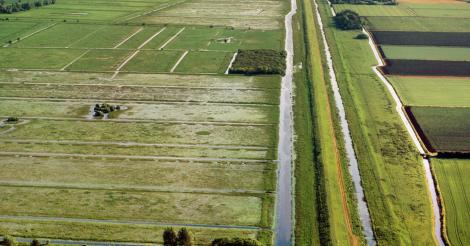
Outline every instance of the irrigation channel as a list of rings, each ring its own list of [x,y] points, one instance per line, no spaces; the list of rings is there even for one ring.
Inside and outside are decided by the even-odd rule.
[[[286,59],[286,68],[285,75],[282,79],[282,84],[280,102],[280,116],[279,133],[278,156],[278,173],[277,192],[275,230],[275,245],[280,246],[284,246],[291,245],[292,231],[292,177],[293,121],[293,114],[292,107],[293,103],[292,94],[293,66],[293,58],[294,50],[293,39],[292,20],[297,11],[297,5],[296,0],[291,0],[291,10],[285,17],[285,27],[286,31],[285,42],[285,50],[287,54]]]
[[[419,138],[412,125],[409,121],[404,111],[404,107],[397,93],[390,82],[386,78],[379,70],[379,68],[385,65],[380,55],[377,47],[373,39],[370,34],[364,28],[363,31],[369,38],[369,44],[378,63],[379,64],[371,68],[384,84],[392,96],[396,104],[396,109],[401,119],[420,154],[422,156],[423,164],[425,170],[425,174],[428,185],[429,192],[430,192],[433,211],[433,216],[435,235],[437,244],[441,246],[445,245],[442,235],[441,213],[438,201],[436,190],[436,186],[431,170],[430,162],[427,157],[427,153],[421,144]]]
[[[314,4],[318,23],[320,30],[324,47],[324,51],[327,62],[330,81],[337,110],[339,115],[342,134],[347,156],[349,163],[348,168],[354,184],[359,214],[362,226],[364,228],[365,236],[368,245],[376,245],[370,216],[367,203],[365,199],[363,188],[361,182],[361,178],[353,144],[349,129],[349,125],[346,117],[345,110],[339,88],[334,69],[333,62],[328,43],[326,37],[321,16],[320,15],[319,7],[316,0],[312,0]],[[334,10],[332,15],[335,15]]]

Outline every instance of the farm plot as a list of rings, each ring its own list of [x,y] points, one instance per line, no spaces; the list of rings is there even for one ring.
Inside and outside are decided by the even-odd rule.
[[[372,33],[375,40],[378,44],[389,45],[414,45],[437,46],[457,46],[470,47],[470,33],[456,32],[413,32],[391,31],[373,31]]]
[[[71,64],[67,66],[67,70],[72,71],[89,71],[104,72],[108,71],[110,72],[115,71],[120,64],[130,55],[130,50],[90,50],[76,61]]]
[[[454,107],[470,107],[470,82],[470,78],[450,77],[427,77],[405,76],[388,76],[389,81],[391,82],[405,105],[414,106]]]
[[[414,60],[386,59],[386,66],[381,68],[384,73],[388,75],[418,75],[441,76],[470,76],[470,62],[460,61],[443,61],[421,60]]]
[[[234,53],[224,52],[200,51],[202,52],[189,52],[187,56],[181,62],[176,69],[175,72],[182,73],[199,73],[206,74],[204,73],[213,74],[217,74],[215,73],[223,74],[227,68]]]
[[[0,23],[0,28],[2,31],[0,34],[0,43],[7,43],[8,41],[12,41],[18,39],[16,38],[21,38],[37,29],[39,29],[45,25],[41,24],[40,24],[32,22],[17,22],[3,21],[1,22]]]
[[[400,5],[368,5],[346,4],[333,4],[334,8],[336,12],[340,12],[346,10],[352,10],[356,12],[361,16],[414,16],[415,14],[407,8],[403,7]]]
[[[418,16],[431,17],[439,17],[462,18],[468,18],[470,15],[470,5],[463,3],[458,3],[448,4],[444,3],[424,4],[415,4],[409,3],[400,5],[408,9],[416,15]]]
[[[164,0],[140,1],[130,0],[114,2],[111,6],[108,1],[98,0],[77,1],[71,0],[62,0],[53,5],[45,6],[41,8],[28,11],[15,13],[10,16],[21,19],[47,19],[71,21],[100,22],[106,22],[131,17],[149,8],[155,8],[167,6],[170,1]]]
[[[165,9],[161,11],[155,12],[132,21],[139,23],[160,24],[198,25],[229,26],[240,28],[265,29],[280,29],[282,26],[282,19],[281,17],[286,10],[286,4],[282,1],[240,1],[234,2],[230,0],[221,0],[217,1],[207,0],[199,0],[195,1],[185,2],[170,8]]]
[[[433,17],[407,17],[405,16],[397,18],[398,17],[375,17],[371,16],[365,18],[366,22],[367,29],[371,30],[384,31],[401,31],[418,32],[416,31],[425,32],[468,32],[470,24],[470,18],[455,18]]]
[[[447,235],[452,245],[467,245],[470,241],[470,229],[467,225],[470,218],[470,179],[467,178],[470,174],[470,160],[466,159],[432,159],[433,168],[437,179],[441,197],[445,211],[445,222]]]
[[[170,72],[172,68],[176,63],[183,52],[179,51],[165,51],[142,51],[123,67],[122,71],[128,72],[143,73],[166,73]]]
[[[63,67],[80,55],[83,51],[78,50],[62,49],[24,49],[4,48],[0,48],[0,67],[3,68],[28,69],[59,69]]]
[[[424,46],[409,46],[387,45],[381,45],[380,47],[384,53],[386,58],[391,59],[399,59],[422,60],[432,60],[455,61],[470,61],[470,48],[452,47],[446,47]]]
[[[436,151],[439,153],[468,153],[470,150],[470,110],[467,108],[453,108],[431,107],[411,107],[406,109],[408,114],[422,140],[432,152]]]

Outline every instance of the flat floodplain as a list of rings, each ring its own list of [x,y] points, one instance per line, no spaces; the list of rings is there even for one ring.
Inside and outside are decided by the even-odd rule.
[[[470,174],[470,161],[467,159],[441,159],[437,158],[432,160],[432,164],[439,188],[441,197],[445,211],[445,222],[447,234],[451,244],[454,245],[467,245],[470,241],[470,233],[469,228],[467,225],[470,218],[470,208],[469,204],[470,190],[470,179],[467,178]]]
[[[409,111],[410,115],[409,115],[417,130],[419,132],[424,143],[430,147],[430,151],[436,151],[440,153],[468,153],[470,150],[470,112],[469,108],[454,108],[432,107],[411,107]]]
[[[208,245],[213,239],[223,237],[255,237],[267,245],[272,245],[277,168],[277,149],[281,76],[244,76],[224,75],[238,49],[264,49],[282,50],[284,46],[283,22],[289,4],[279,0],[260,1],[164,0],[120,0],[112,2],[101,0],[59,0],[56,4],[9,15],[0,24],[0,169],[9,171],[0,173],[0,234],[20,237],[162,244],[162,230],[170,225],[176,228],[187,227],[194,233],[196,245]],[[93,117],[95,104],[108,104],[120,108],[102,117]],[[9,117],[19,117],[16,123],[4,122]],[[42,199],[41,204],[33,205],[36,199]]]

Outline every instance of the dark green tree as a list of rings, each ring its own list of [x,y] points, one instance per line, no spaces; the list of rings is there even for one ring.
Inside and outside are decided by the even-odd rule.
[[[177,237],[176,233],[173,228],[169,227],[171,228],[166,228],[163,233],[163,236],[164,246],[176,246],[177,244]]]
[[[33,239],[30,245],[33,246],[41,246],[41,242],[40,244],[39,240],[35,239]]]
[[[178,233],[177,240],[177,245],[180,246],[192,246],[194,242],[193,243],[194,239],[193,234],[188,230],[185,228],[181,228]]]
[[[362,22],[360,16],[355,12],[351,10],[344,10],[336,15],[334,18],[335,23],[338,28],[345,30],[361,29],[362,27]]]
[[[260,242],[256,240],[247,238],[220,238],[213,240],[213,241],[211,245],[214,246],[262,246],[264,245]]]

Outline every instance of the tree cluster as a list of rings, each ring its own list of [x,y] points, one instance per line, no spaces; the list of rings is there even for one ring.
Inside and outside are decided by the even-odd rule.
[[[261,49],[257,50],[238,50],[237,56],[230,69],[229,72],[233,74],[243,74],[247,75],[266,74],[277,74],[284,75],[286,67],[286,52],[266,49]]]
[[[173,228],[166,228],[163,233],[163,236],[164,246],[192,246],[194,243],[194,237],[192,233],[188,230],[185,228],[181,228],[177,234]]]
[[[106,114],[108,114],[112,112],[120,110],[122,108],[118,105],[114,106],[115,105],[111,105],[104,103],[102,104],[96,104],[93,110],[94,112],[94,117],[102,117]]]
[[[220,238],[213,240],[213,241],[211,245],[214,246],[262,246],[264,245],[260,242],[256,240],[247,238]]]
[[[33,8],[38,8],[44,6],[50,5],[56,3],[56,0],[44,0],[24,1],[18,0],[18,1],[7,4],[5,0],[0,0],[0,14],[11,14],[16,12],[27,11]]]
[[[362,27],[362,21],[360,15],[355,12],[351,10],[344,10],[336,15],[334,18],[335,23],[338,28],[345,30],[361,29]]]

